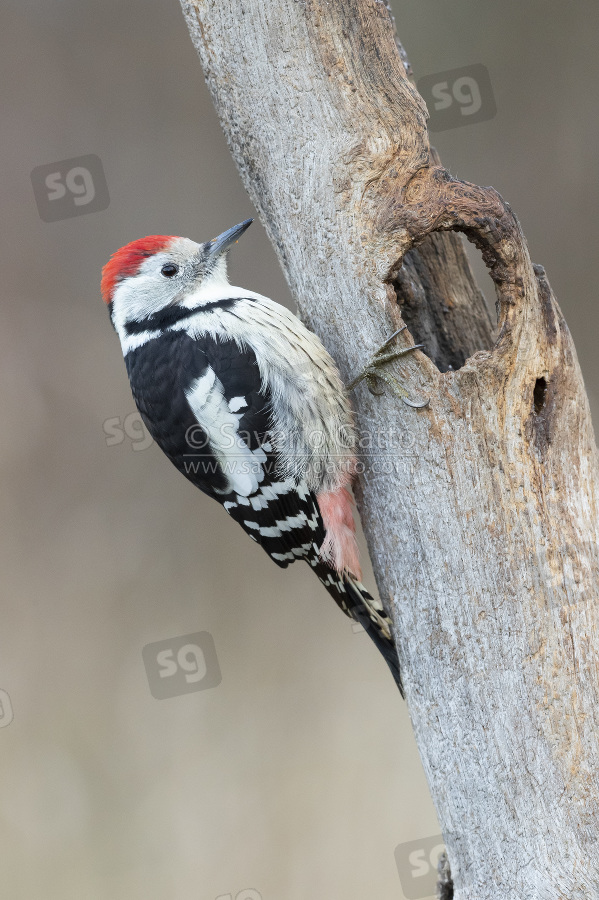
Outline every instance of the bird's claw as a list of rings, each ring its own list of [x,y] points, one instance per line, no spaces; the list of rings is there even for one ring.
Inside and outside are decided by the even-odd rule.
[[[370,393],[375,396],[381,396],[384,394],[384,390],[376,390],[377,380],[377,375],[374,373],[367,373],[365,376],[366,385]]]
[[[388,352],[386,352],[397,336],[403,332],[408,326],[404,325],[389,338],[375,353],[367,365],[357,377],[350,382],[347,390],[352,390],[364,380],[370,393],[376,396],[382,396],[385,391],[376,389],[378,380],[385,382],[392,390],[408,406],[415,409],[426,408],[430,402],[428,398],[422,402],[412,400],[407,392],[393,376],[381,370],[384,365],[409,353],[424,346],[420,344]]]

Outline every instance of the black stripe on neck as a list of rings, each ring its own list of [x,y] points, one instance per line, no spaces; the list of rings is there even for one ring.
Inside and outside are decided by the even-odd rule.
[[[141,320],[133,320],[126,323],[125,328],[127,334],[131,335],[154,330],[164,330],[179,322],[197,314],[211,311],[216,309],[227,310],[232,308],[240,298],[224,298],[203,305],[191,308],[176,306],[168,307]]]

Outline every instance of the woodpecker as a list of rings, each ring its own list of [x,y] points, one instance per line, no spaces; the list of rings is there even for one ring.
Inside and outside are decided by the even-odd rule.
[[[343,612],[363,625],[385,659],[403,696],[398,659],[387,609],[362,586],[350,488],[355,466],[355,432],[348,396],[335,363],[318,338],[289,310],[264,296],[228,283],[227,252],[252,223],[250,218],[204,244],[181,237],[151,235],[118,249],[103,268],[101,290],[121,345],[135,403],[151,436],[179,471],[198,488],[216,500],[277,565],[284,568],[299,558],[307,562]],[[377,372],[371,366],[362,376],[370,383]],[[391,359],[414,347],[383,357]]]

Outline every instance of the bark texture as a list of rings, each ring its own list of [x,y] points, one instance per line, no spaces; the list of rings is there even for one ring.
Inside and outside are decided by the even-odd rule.
[[[181,0],[186,19],[235,160],[277,252],[302,316],[324,341],[348,382],[403,320],[426,348],[391,366],[414,397],[430,396],[430,408],[415,412],[388,391],[376,398],[361,384],[354,395],[364,468],[356,493],[380,591],[392,607],[408,702],[418,744],[446,841],[457,900],[579,900],[599,897],[598,648],[597,455],[587,400],[572,340],[542,268],[532,264],[517,218],[496,191],[453,179],[429,150],[424,103],[409,80],[385,0]],[[497,289],[499,322],[495,336],[454,230],[463,232],[482,252]]]

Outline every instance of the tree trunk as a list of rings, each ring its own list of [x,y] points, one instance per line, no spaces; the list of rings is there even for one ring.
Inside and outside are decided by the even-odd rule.
[[[587,400],[572,340],[542,268],[533,266],[517,219],[496,191],[452,179],[430,152],[424,104],[407,76],[386,4],[380,0],[181,0],[227,138],[245,184],[274,245],[303,318],[322,339],[349,382],[403,320],[426,348],[391,366],[414,398],[431,397],[428,409],[411,410],[389,390],[373,397],[362,383],[354,395],[364,471],[357,486],[359,506],[380,592],[392,607],[407,699],[421,756],[446,841],[457,900],[575,900],[599,896],[598,659],[597,455]],[[458,234],[459,230],[481,250],[497,288],[499,323],[495,340],[483,300],[470,275]]]

